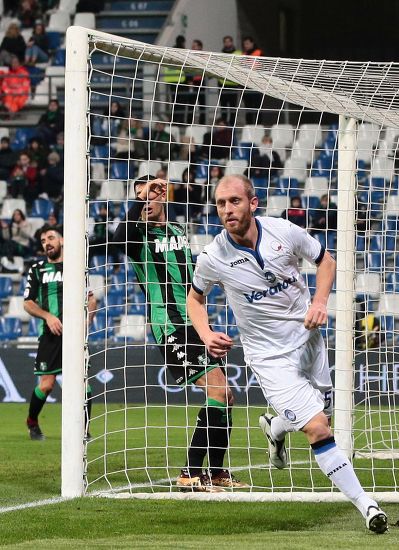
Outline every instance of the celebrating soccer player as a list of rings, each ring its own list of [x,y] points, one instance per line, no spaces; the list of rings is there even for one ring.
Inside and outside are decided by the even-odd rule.
[[[149,175],[140,178],[134,182],[136,198],[125,219],[119,224],[113,239],[131,260],[148,304],[151,329],[167,367],[179,386],[192,383],[206,391],[207,403],[199,412],[196,425],[187,454],[186,465],[175,483],[183,490],[209,492],[223,490],[223,487],[246,487],[244,483],[239,482],[229,471],[223,468],[223,461],[229,442],[232,423],[231,412],[233,397],[227,382],[222,360],[208,353],[188,319],[186,311],[187,292],[192,280],[193,269],[191,253],[185,229],[182,225],[168,222],[166,208],[167,182]],[[208,456],[209,475],[203,471],[203,460]],[[226,343],[231,344],[230,338],[226,337]]]
[[[63,270],[63,240],[61,227],[44,225],[40,233],[40,241],[47,258],[32,265],[28,272],[26,288],[24,294],[24,309],[31,315],[40,319],[41,323],[39,331],[39,345],[34,370],[40,380],[32,394],[27,422],[30,437],[33,441],[46,439],[38,423],[38,417],[46,401],[54,386],[57,374],[62,373],[62,334]],[[88,304],[88,309],[91,315],[96,306],[96,301],[92,293],[89,293]],[[90,410],[91,406],[90,391],[88,391],[88,418],[90,418]]]
[[[332,387],[325,344],[318,328],[327,321],[327,302],[335,274],[335,261],[321,245],[303,229],[284,219],[268,217],[254,217],[258,204],[251,181],[243,176],[231,175],[221,179],[214,192],[218,214],[225,229],[214,240],[199,256],[187,304],[189,315],[198,334],[211,354],[217,357],[224,357],[231,346],[226,334],[211,332],[203,300],[214,284],[222,284],[237,322],[246,359],[256,376],[266,398],[278,415],[261,415],[260,426],[268,438],[271,462],[278,468],[283,468],[287,462],[284,440],[286,433],[301,430],[308,439],[320,468],[353,503],[365,518],[368,529],[380,534],[387,530],[387,517],[374,500],[367,496],[360,484],[348,458],[336,445],[329,423],[332,407],[331,391]],[[307,287],[297,267],[300,257],[317,264],[316,291],[312,301]]]

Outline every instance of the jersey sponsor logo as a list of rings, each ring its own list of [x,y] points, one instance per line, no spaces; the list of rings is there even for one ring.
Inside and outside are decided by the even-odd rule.
[[[251,294],[243,293],[248,302],[251,304],[255,301],[258,301],[265,297],[269,296],[273,296],[288,288],[290,284],[291,285],[297,282],[297,278],[293,277],[286,279],[281,283],[277,283],[276,285],[261,291],[252,290]]]
[[[185,235],[181,236],[173,236],[168,239],[167,237],[162,238],[162,240],[158,239],[154,239],[155,245],[155,253],[177,250],[188,247],[188,240]]]
[[[242,264],[247,262],[250,260],[247,258],[240,258],[234,261],[230,262],[230,267],[233,268],[234,266]]]
[[[63,280],[63,274],[60,270],[56,272],[47,272],[43,274],[42,281],[43,284],[46,284],[54,282],[62,282]]]
[[[286,409],[284,412],[284,414],[289,421],[294,421],[296,420],[296,416],[294,412],[292,410]]]

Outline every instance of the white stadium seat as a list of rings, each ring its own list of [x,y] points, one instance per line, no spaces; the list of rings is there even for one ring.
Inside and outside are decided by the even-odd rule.
[[[274,124],[271,129],[271,137],[273,141],[273,148],[278,147],[289,147],[293,144],[294,138],[294,132],[292,124]]]
[[[315,196],[320,197],[326,194],[328,194],[329,190],[329,183],[328,178],[324,177],[308,177],[305,182],[303,194],[305,196]]]
[[[294,178],[301,182],[305,180],[307,172],[307,164],[305,160],[296,158],[292,159],[290,158],[285,161],[282,177],[285,178]]]
[[[377,273],[358,273],[356,277],[355,290],[356,294],[368,294],[374,296],[379,296],[381,291],[381,284],[380,275]]]
[[[26,215],[26,204],[24,199],[5,199],[2,206],[0,218],[5,219],[11,219],[13,214],[14,210],[19,209]]]
[[[3,200],[7,195],[7,190],[8,184],[7,186],[7,181],[3,180],[0,180],[0,205],[3,201]]]
[[[95,14],[91,12],[81,12],[76,14],[74,18],[74,25],[80,26],[84,27],[88,29],[95,29],[96,27],[96,21]]]
[[[193,142],[197,144],[202,144],[204,135],[209,131],[210,131],[210,128],[206,126],[194,125],[192,126],[188,126],[186,129],[185,136],[189,138],[191,137]]]
[[[31,225],[31,229],[30,236],[33,238],[37,230],[41,228],[45,224],[45,220],[43,218],[39,217],[28,217],[27,220],[30,224]]]
[[[370,178],[383,178],[386,180],[390,180],[393,174],[394,164],[394,159],[378,157],[373,160],[370,173]]]
[[[67,29],[70,25],[70,14],[64,11],[58,10],[50,15],[49,25],[48,23],[47,31],[57,31],[61,33],[65,33]]]
[[[266,210],[266,216],[280,217],[284,210],[289,209],[290,200],[288,196],[276,195],[270,195],[267,201]]]
[[[9,270],[18,270],[18,272],[14,273],[7,272],[7,277],[11,278],[13,282],[17,282],[21,280],[24,269],[24,258],[19,256],[13,256],[11,261],[6,257],[8,256],[3,256],[0,261],[2,266]]]
[[[226,163],[225,171],[225,175],[238,174],[244,174],[244,173],[248,166],[248,161],[246,160],[235,159],[233,160],[228,160]]]
[[[158,161],[141,161],[139,164],[137,177],[139,178],[146,175],[150,174],[155,176],[157,171],[161,169],[162,167],[162,163]]]
[[[72,15],[76,12],[76,7],[78,3],[78,0],[60,0],[59,6],[59,10],[60,10],[69,14]]]
[[[189,164],[188,161],[172,161],[168,163],[168,179],[173,181],[173,180],[181,182],[182,180],[182,175],[185,170],[189,168]]]
[[[9,308],[7,313],[4,317],[15,317],[19,318],[23,322],[29,322],[30,316],[24,309],[24,296],[11,296],[9,302]]]
[[[100,300],[103,298],[105,291],[105,279],[103,275],[95,274],[91,274],[93,275],[89,275],[89,290],[91,290],[96,300]]]
[[[125,185],[124,181],[120,180],[107,180],[102,182],[99,196],[96,198],[102,200],[122,201],[126,199]]]
[[[120,321],[120,325],[116,329],[115,334],[116,338],[131,338],[137,341],[144,341],[146,332],[146,319],[144,315],[122,315]]]
[[[336,293],[332,293],[334,292],[330,293],[327,306],[328,316],[331,317],[336,317],[337,306],[336,305]]]
[[[385,216],[399,217],[399,195],[389,195],[388,199],[387,200],[385,208],[385,213],[384,211]]]
[[[240,142],[250,143],[254,143],[258,145],[262,142],[262,138],[264,137],[265,133],[265,127],[258,125],[247,125],[243,127],[241,138]]]
[[[297,140],[293,145],[291,153],[291,159],[294,160],[298,159],[301,160],[305,160],[306,163],[309,164],[314,160],[315,154],[315,150],[313,145],[309,143],[301,143]]]
[[[388,315],[399,316],[399,294],[395,293],[385,293],[380,295],[379,304],[377,310],[377,315]]]
[[[322,132],[320,124],[304,124],[300,126],[298,135],[297,136],[297,141],[302,145],[306,145],[306,146],[314,148],[321,145],[322,141]]]

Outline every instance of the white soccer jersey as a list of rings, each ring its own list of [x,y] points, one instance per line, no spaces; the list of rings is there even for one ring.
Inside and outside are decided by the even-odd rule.
[[[258,361],[294,350],[310,338],[313,332],[304,328],[304,319],[311,300],[310,294],[298,267],[298,258],[305,258],[314,263],[320,262],[324,254],[324,249],[318,241],[312,237],[303,229],[284,219],[269,217],[255,217],[259,235],[255,250],[240,246],[232,240],[225,229],[210,243],[198,257],[193,280],[193,289],[206,296],[214,284],[220,285],[225,291],[228,302],[233,311],[240,334],[245,355],[249,360]]]

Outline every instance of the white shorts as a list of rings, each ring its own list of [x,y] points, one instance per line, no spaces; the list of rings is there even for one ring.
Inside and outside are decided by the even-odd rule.
[[[277,413],[291,425],[293,431],[300,430],[316,415],[322,411],[330,418],[332,411],[332,384],[329,367],[327,351],[322,337],[319,331],[315,330],[309,340],[298,348],[280,356],[266,359],[261,363],[249,363],[267,400]]]

